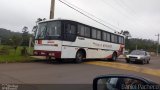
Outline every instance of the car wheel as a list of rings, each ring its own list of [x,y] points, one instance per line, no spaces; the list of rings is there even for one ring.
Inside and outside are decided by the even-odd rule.
[[[79,51],[78,51],[76,55],[75,63],[82,63],[84,58],[84,56],[83,52]]]
[[[141,62],[141,64],[146,64],[144,63],[146,62],[144,58]]]
[[[150,58],[148,61],[147,59],[147,64],[151,63],[150,62]]]

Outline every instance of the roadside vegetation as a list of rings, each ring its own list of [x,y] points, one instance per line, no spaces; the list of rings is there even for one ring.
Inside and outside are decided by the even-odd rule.
[[[156,54],[157,50],[157,46],[158,42],[150,39],[135,38],[132,37],[129,31],[122,31],[122,34],[126,36],[125,41],[125,49],[129,51],[130,53],[132,50],[136,50],[136,49],[140,50],[144,50],[150,52],[155,52]],[[160,48],[159,48],[158,52],[159,51],[160,54]],[[160,44],[159,46],[160,47]]]
[[[140,50],[142,49],[147,51],[150,52],[156,52],[157,48],[157,41],[156,41],[145,39],[131,38],[130,39],[126,39],[126,49],[130,51],[137,49]],[[160,52],[160,47],[159,50]]]
[[[16,50],[14,47],[6,45],[1,45],[0,48],[0,63],[7,63],[22,62],[28,62],[36,59],[29,56],[32,55],[33,49],[32,47],[30,51],[32,51],[26,55],[22,55],[22,52],[21,52],[23,48],[22,46],[18,46]],[[29,49],[27,46],[27,51],[29,51]]]
[[[28,27],[24,26],[23,30],[22,28],[22,33],[12,32],[8,30],[3,29],[0,29],[1,30],[2,30],[2,33],[0,35],[0,63],[7,63],[22,62],[28,62],[36,59],[33,59],[35,58],[29,57],[32,55],[33,51],[33,44],[30,43],[30,51],[28,46],[29,44],[30,38],[33,37],[32,34],[29,34],[28,29]]]

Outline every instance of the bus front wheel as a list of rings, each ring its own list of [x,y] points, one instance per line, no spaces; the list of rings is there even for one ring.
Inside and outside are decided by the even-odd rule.
[[[85,56],[83,52],[82,51],[78,51],[76,55],[75,62],[76,63],[82,63]]]
[[[52,58],[48,56],[46,56],[46,59],[47,63],[52,63]]]

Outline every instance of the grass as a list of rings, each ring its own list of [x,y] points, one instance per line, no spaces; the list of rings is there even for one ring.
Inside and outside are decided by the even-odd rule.
[[[13,49],[15,48],[11,46],[8,46],[4,45],[6,46],[2,45],[0,46],[0,50],[5,49],[4,51],[8,53],[0,54],[0,63],[8,63],[23,62],[28,62],[36,59],[29,56],[30,55],[27,56],[23,56],[21,55],[21,51],[23,47],[21,47],[21,46],[16,49],[18,50]],[[29,54],[32,54],[33,50],[33,49],[32,47],[30,52],[32,52]],[[28,52],[28,47],[27,50]]]

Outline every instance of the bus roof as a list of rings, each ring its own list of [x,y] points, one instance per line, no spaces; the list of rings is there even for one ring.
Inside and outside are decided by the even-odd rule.
[[[79,21],[67,19],[63,19],[59,18],[60,19],[55,19],[45,20],[38,23],[40,23],[53,21],[69,21],[78,23],[86,25],[100,30],[106,31],[106,30],[94,27],[90,25],[83,23],[79,22]],[[121,34],[115,33],[108,31],[107,32],[121,36],[125,37],[125,36]]]

